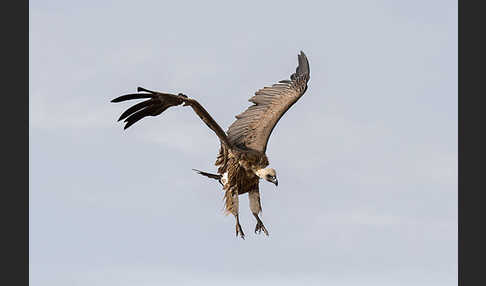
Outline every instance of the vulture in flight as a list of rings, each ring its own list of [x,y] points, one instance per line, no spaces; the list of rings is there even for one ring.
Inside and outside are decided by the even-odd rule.
[[[182,93],[172,94],[153,91],[140,87],[136,90],[139,93],[123,95],[110,101],[116,103],[134,99],[147,99],[134,105],[121,114],[119,121],[124,119],[126,129],[146,116],[157,116],[169,108],[178,105],[189,106],[216,135],[220,141],[220,148],[215,164],[218,168],[217,174],[194,170],[200,174],[219,181],[223,187],[225,203],[225,213],[234,215],[236,222],[236,236],[240,235],[244,240],[244,234],[239,221],[239,195],[248,193],[249,197],[250,209],[256,219],[255,233],[264,232],[268,237],[268,231],[259,217],[261,206],[259,187],[260,179],[279,185],[275,169],[269,167],[269,161],[266,155],[267,143],[274,127],[287,110],[305,93],[310,76],[309,64],[305,54],[301,51],[298,57],[298,65],[295,72],[290,76],[290,80],[282,80],[269,87],[265,87],[259,90],[248,100],[253,104],[238,116],[225,133],[217,123],[198,101]]]

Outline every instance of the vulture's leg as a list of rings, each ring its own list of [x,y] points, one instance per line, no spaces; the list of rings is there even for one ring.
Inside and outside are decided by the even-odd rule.
[[[268,237],[269,235],[269,234],[263,223],[258,216],[258,214],[257,213],[253,213],[257,221],[257,223],[255,229],[255,233],[256,233],[260,234],[262,230]]]
[[[253,190],[249,192],[249,198],[250,208],[253,214],[257,221],[257,223],[255,229],[255,233],[261,233],[262,230],[268,237],[269,234],[263,223],[259,217],[258,215],[261,211],[260,195],[259,192],[258,188],[255,190]]]
[[[239,222],[239,215],[237,214],[235,215],[236,221],[236,236],[240,235],[241,238],[244,239],[244,235],[245,236],[241,226]]]
[[[244,239],[244,233],[240,224],[239,219],[239,202],[238,191],[235,189],[233,189],[232,192],[232,209],[231,211],[234,216],[235,216],[236,222],[236,236],[240,235],[241,238]]]

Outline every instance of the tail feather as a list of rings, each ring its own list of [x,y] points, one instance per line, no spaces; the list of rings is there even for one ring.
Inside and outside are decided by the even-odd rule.
[[[222,176],[223,175],[217,174],[215,174],[209,173],[195,169],[191,169],[193,170],[199,174],[200,174],[207,177],[217,180],[218,180],[218,181],[222,186],[223,184],[221,180]]]
[[[222,177],[222,175],[209,173],[195,169],[191,169],[201,175],[206,176],[213,179],[220,180]]]

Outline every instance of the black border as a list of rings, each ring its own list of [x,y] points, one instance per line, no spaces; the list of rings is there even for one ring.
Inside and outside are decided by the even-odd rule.
[[[28,233],[29,229],[28,220],[29,176],[29,147],[28,143],[29,137],[29,109],[28,98],[29,92],[28,69],[29,45],[28,47],[29,27],[29,1],[10,1],[5,3],[3,18],[1,16],[3,57],[2,74],[2,112],[0,112],[2,120],[2,153],[6,158],[2,163],[3,184],[1,189],[2,215],[2,245],[4,250],[2,254],[5,265],[2,272],[2,282],[6,285],[28,285],[29,277],[28,250],[29,246]]]
[[[463,224],[462,220],[464,219],[463,208],[464,210],[463,201],[463,193],[460,191],[463,190],[463,182],[462,171],[461,169],[463,165],[463,153],[460,151],[463,145],[462,138],[463,140],[462,134],[464,130],[461,125],[463,122],[464,106],[463,101],[464,97],[463,87],[464,87],[462,74],[463,70],[463,47],[462,43],[464,34],[463,35],[464,23],[463,24],[464,16],[464,8],[463,6],[464,2],[459,1],[458,6],[458,122],[458,187],[458,285],[464,285],[463,266],[464,261],[463,256]]]
[[[459,1],[459,32],[458,82],[459,86],[458,107],[459,126],[458,139],[459,154],[458,161],[458,188],[458,271],[459,285],[484,285],[486,280],[483,274],[484,270],[484,249],[483,245],[485,241],[483,216],[484,202],[480,197],[486,190],[484,177],[485,163],[483,148],[486,146],[484,121],[485,105],[480,102],[486,94],[481,81],[484,81],[484,55],[485,51],[484,36],[484,11],[480,5],[473,6],[474,1]]]

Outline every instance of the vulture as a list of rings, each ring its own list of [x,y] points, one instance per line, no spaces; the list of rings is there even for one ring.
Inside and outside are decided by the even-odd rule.
[[[267,143],[272,132],[277,123],[287,110],[303,96],[306,91],[310,75],[309,65],[306,55],[301,51],[298,55],[298,64],[295,73],[291,74],[289,80],[281,80],[271,86],[265,87],[257,91],[249,100],[253,104],[240,114],[236,115],[236,119],[225,132],[198,101],[182,93],[174,94],[153,91],[141,87],[137,87],[137,93],[123,95],[112,100],[115,103],[136,99],[147,99],[132,106],[122,113],[118,120],[124,120],[125,124],[124,129],[128,128],[138,121],[147,116],[157,116],[172,106],[189,106],[216,135],[220,142],[219,152],[215,164],[218,168],[216,174],[195,170],[199,174],[217,180],[222,186],[224,194],[224,200],[225,214],[232,214],[236,221],[236,235],[244,239],[244,234],[239,219],[239,196],[248,192],[250,209],[256,220],[255,234],[263,231],[268,237],[268,231],[259,216],[261,209],[259,186],[260,179],[270,182],[278,187],[278,181],[275,169],[269,167],[269,161],[266,155]]]

